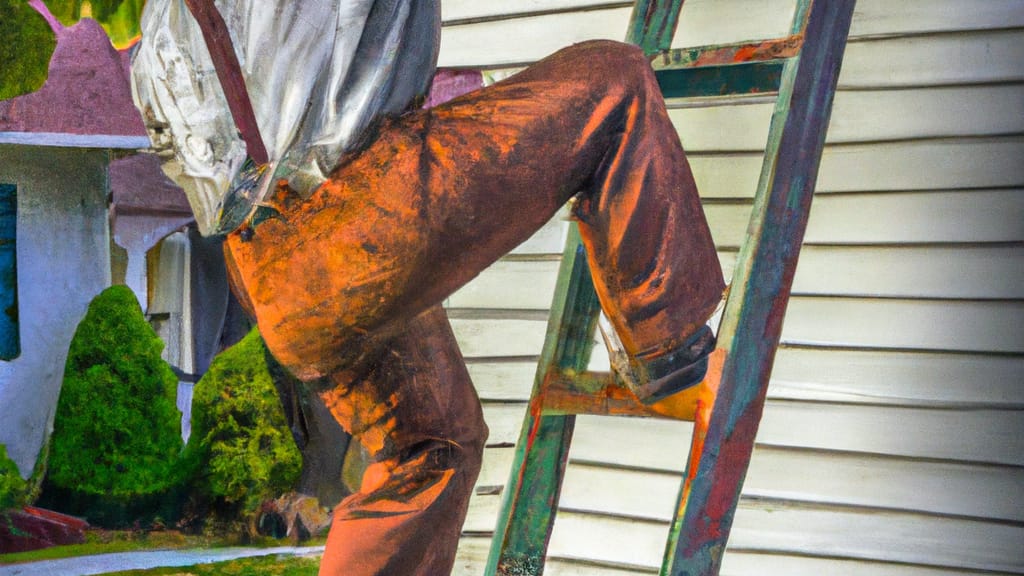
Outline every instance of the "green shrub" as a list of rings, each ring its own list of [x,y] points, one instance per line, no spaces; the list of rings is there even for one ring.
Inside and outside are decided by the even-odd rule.
[[[0,512],[10,509],[19,507],[25,504],[27,492],[27,483],[21,477],[18,467],[8,456],[5,445],[0,444]]]
[[[125,286],[112,286],[92,301],[71,342],[55,418],[43,496],[44,503],[66,512],[86,516],[92,523],[104,526],[119,526],[159,515],[167,519],[176,497],[174,490],[181,480],[178,460],[182,446],[180,435],[180,415],[175,404],[177,378],[160,355],[164,344],[146,321],[132,291]]]
[[[192,419],[192,433],[185,451],[185,457],[194,476],[193,489],[196,495],[222,519],[242,519],[252,515],[264,500],[275,498],[293,489],[301,472],[302,458],[289,429],[273,380],[268,369],[266,349],[257,331],[253,330],[237,344],[218,355],[194,389]]]

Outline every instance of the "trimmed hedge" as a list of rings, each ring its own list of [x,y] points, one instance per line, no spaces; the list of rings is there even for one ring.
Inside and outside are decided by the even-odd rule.
[[[275,498],[293,489],[300,477],[302,458],[289,429],[268,364],[268,354],[259,333],[254,329],[237,344],[219,354],[193,391],[192,433],[185,451],[187,466],[193,475],[192,493],[221,520],[249,520],[263,501]]]
[[[9,458],[5,445],[0,444],[0,512],[11,509],[20,507],[26,503],[28,488],[27,482],[22,478],[16,464]]]
[[[175,403],[177,379],[161,355],[164,344],[145,319],[133,292],[125,286],[112,286],[93,299],[71,342],[55,418],[43,496],[44,503],[64,512],[87,517],[95,525],[116,527],[161,516],[165,519],[174,515],[175,491],[183,479],[179,464],[181,449],[180,416]]]

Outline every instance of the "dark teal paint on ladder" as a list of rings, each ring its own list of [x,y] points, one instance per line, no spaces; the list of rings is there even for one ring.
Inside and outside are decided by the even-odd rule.
[[[16,239],[17,207],[17,187],[12,184],[0,184],[0,360],[11,360],[19,356],[21,351],[20,344],[19,316],[17,288],[17,262]]]
[[[784,60],[721,65],[695,68],[667,68],[656,71],[657,80],[665,98],[678,98],[720,96],[761,93],[771,93],[777,91],[780,85]]]

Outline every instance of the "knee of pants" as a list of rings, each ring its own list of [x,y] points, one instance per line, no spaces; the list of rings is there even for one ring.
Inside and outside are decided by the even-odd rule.
[[[578,57],[588,64],[577,68],[593,77],[600,78],[612,86],[622,86],[628,89],[635,89],[653,79],[653,71],[648,58],[638,46],[610,40],[589,40],[564,49],[568,52],[578,51],[582,53]]]

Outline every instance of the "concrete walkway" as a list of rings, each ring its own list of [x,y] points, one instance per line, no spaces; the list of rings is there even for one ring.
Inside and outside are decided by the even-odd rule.
[[[307,547],[246,548],[240,547],[212,549],[184,550],[142,551],[85,556],[55,560],[48,560],[10,565],[0,565],[0,576],[81,576],[103,574],[118,571],[144,569],[160,567],[175,567],[218,562],[247,557],[275,555],[302,556],[322,554],[324,547]]]

